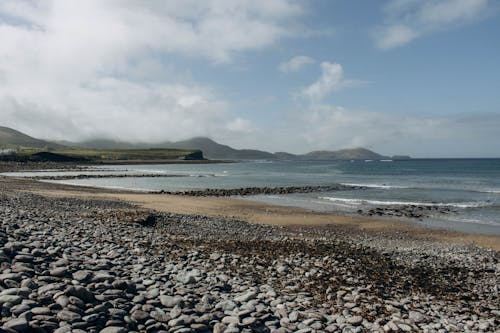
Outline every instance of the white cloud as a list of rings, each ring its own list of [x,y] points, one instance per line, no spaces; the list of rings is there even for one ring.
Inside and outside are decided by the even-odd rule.
[[[316,61],[312,58],[307,56],[299,55],[301,56],[295,56],[290,59],[287,61],[281,63],[278,68],[281,71],[285,73],[296,72],[300,70],[305,66],[311,64],[312,64]]]
[[[408,43],[416,38],[441,30],[451,28],[476,21],[488,16],[492,10],[492,6],[488,0],[392,0],[384,8],[386,23],[374,30],[374,35],[376,46],[382,49],[387,49],[397,47]]]
[[[321,101],[332,93],[344,88],[353,86],[364,83],[362,80],[345,80],[342,66],[338,63],[322,62],[320,65],[322,73],[318,80],[310,85],[302,89],[301,94],[309,98],[311,102],[316,103]]]
[[[415,157],[499,157],[494,152],[498,151],[500,132],[500,114],[474,114],[449,116],[417,115],[409,115],[344,108],[339,106],[324,104],[313,104],[303,110],[292,112],[271,130],[261,129],[239,147],[253,147],[275,151],[277,146],[280,151],[296,153],[304,153],[314,150],[334,150],[348,148],[365,147],[380,153],[389,155],[402,154],[409,154]],[[258,147],[253,140],[257,136],[261,138]]]
[[[131,140],[154,141],[182,138],[197,135],[216,135],[225,131],[246,131],[251,127],[246,120],[231,115],[227,102],[209,87],[200,85],[178,74],[168,60],[170,55],[188,56],[219,64],[230,63],[241,53],[273,46],[283,38],[292,37],[296,32],[295,19],[303,14],[303,9],[292,0],[254,1],[213,0],[209,1],[185,0],[173,1],[103,0],[70,1],[62,0],[5,0],[0,2],[0,110],[2,124],[28,131],[32,135],[53,138],[78,139],[96,136]]]
[[[250,134],[248,133],[253,133],[255,130],[252,125],[248,120],[238,117],[227,124],[226,128],[230,131],[232,132]]]
[[[377,42],[377,46],[383,49],[387,49],[403,45],[411,41],[419,36],[419,33],[411,28],[405,25],[398,24],[385,27],[380,29]]]

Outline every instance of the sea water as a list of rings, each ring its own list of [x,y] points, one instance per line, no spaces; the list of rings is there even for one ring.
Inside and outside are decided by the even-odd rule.
[[[284,195],[260,195],[245,198],[274,204],[300,207],[321,212],[337,212],[349,215],[356,215],[358,210],[413,205],[444,206],[452,208],[453,213],[447,214],[435,212],[425,218],[408,220],[432,227],[489,234],[500,234],[500,159],[413,159],[377,161],[364,160],[342,161],[270,160],[248,161],[236,163],[100,166],[94,171],[64,172],[44,172],[13,174],[11,175],[30,176],[80,174],[147,174],[151,173],[178,176],[174,177],[134,178],[97,178],[57,181],[70,184],[143,190],[183,190],[213,188],[268,187],[345,184],[366,187],[361,190],[310,193],[299,193]]]

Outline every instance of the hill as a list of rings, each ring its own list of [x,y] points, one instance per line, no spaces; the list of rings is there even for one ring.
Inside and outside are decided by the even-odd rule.
[[[203,151],[205,157],[213,159],[236,159],[234,160],[243,159],[272,159],[276,157],[271,153],[258,150],[245,149],[239,150],[226,145],[220,144],[208,138],[202,137],[198,137],[183,141],[168,143],[163,143],[171,148],[182,149],[198,149]]]
[[[0,148],[20,148],[25,147],[45,149],[50,149],[65,148],[65,146],[55,143],[34,138],[25,134],[10,128],[6,127],[0,126]]]
[[[315,151],[305,154],[298,155],[285,152],[270,153],[265,151],[249,149],[236,149],[226,145],[218,143],[207,137],[196,137],[188,140],[150,144],[146,143],[132,143],[103,139],[97,139],[76,143],[64,141],[64,145],[36,139],[15,130],[5,127],[0,127],[0,148],[29,148],[49,150],[69,156],[75,157],[107,159],[151,159],[155,154],[164,158],[168,155],[174,158],[185,156],[187,158],[199,159],[204,157],[210,159],[240,160],[271,159],[347,160],[378,160],[391,158],[364,148],[346,149],[335,151]],[[409,159],[409,156],[395,156],[395,159]]]
[[[246,149],[238,150],[226,145],[220,144],[211,139],[204,137],[196,137],[191,139],[174,142],[165,142],[152,144],[136,143],[130,143],[118,141],[97,139],[73,144],[73,146],[95,149],[145,149],[151,147],[169,149],[196,150],[201,150],[205,158],[214,159],[231,159],[235,160],[246,159],[272,159],[276,157],[271,153],[257,150]]]
[[[357,148],[353,149],[344,149],[336,151],[314,151],[300,156],[300,157],[308,159],[336,160],[339,159],[343,160],[360,159],[370,159],[374,160],[389,159],[389,157],[381,155],[370,150],[363,148]]]

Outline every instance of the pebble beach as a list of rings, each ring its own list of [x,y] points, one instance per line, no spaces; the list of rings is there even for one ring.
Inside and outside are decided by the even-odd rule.
[[[0,302],[2,317],[1,332],[498,332],[500,317],[498,291],[500,272],[499,251],[467,244],[457,244],[416,237],[407,232],[372,232],[344,225],[306,226],[275,226],[251,223],[238,219],[148,210],[127,202],[107,199],[48,197],[29,193],[0,178],[3,187],[0,196]]]

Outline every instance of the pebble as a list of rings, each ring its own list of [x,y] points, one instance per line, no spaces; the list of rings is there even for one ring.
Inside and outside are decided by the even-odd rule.
[[[31,332],[38,326],[46,332],[186,332],[195,331],[234,332],[313,332],[414,331],[488,331],[496,326],[498,295],[494,293],[499,268],[497,253],[470,246],[434,242],[405,236],[377,235],[334,227],[297,227],[284,228],[253,224],[231,219],[143,211],[122,202],[64,198],[48,199],[27,193],[1,191],[0,196],[0,302],[4,331]],[[154,217],[155,224],[133,223],[139,217],[143,223],[150,216]]]

